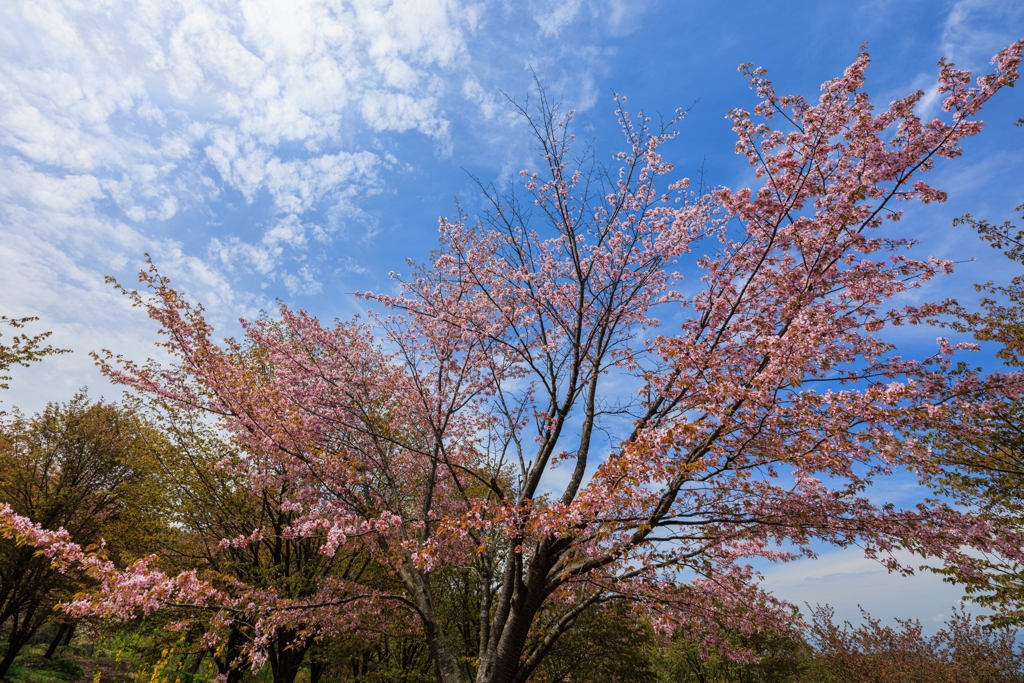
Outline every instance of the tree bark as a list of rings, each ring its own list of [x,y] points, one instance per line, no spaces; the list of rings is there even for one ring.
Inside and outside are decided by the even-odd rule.
[[[319,683],[323,674],[327,667],[327,663],[322,661],[314,660],[310,662],[310,683]]]
[[[201,665],[209,651],[204,649],[198,652],[189,670],[189,675],[195,676],[198,672]]]
[[[309,645],[296,640],[294,630],[285,632],[279,632],[269,651],[269,657],[274,683],[293,683],[296,677]]]
[[[65,635],[65,633],[68,629],[70,625],[65,622],[59,624],[58,629],[55,635],[52,639],[44,656],[44,658],[48,660],[52,658]]]
[[[13,623],[8,642],[8,648],[2,661],[0,659],[0,681],[6,676],[16,657],[42,624],[45,618],[34,618],[39,608],[39,603],[27,606],[24,614],[15,614]]]
[[[4,679],[9,671],[16,657],[27,640],[22,630],[18,628],[19,624],[16,616],[14,626],[9,638],[7,650],[2,660],[0,660],[0,680]]]

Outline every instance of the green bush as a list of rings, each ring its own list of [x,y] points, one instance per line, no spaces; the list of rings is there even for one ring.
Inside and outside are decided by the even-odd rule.
[[[21,668],[33,671],[48,671],[60,678],[69,681],[75,681],[83,676],[83,669],[77,664],[66,659],[56,658],[47,660],[41,655],[32,653],[20,656],[16,661],[16,665]]]

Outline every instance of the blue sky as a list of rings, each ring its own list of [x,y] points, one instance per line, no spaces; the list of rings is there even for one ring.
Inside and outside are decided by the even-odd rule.
[[[406,257],[422,262],[436,243],[437,216],[451,213],[454,194],[471,213],[479,202],[467,172],[500,184],[533,163],[531,141],[500,92],[521,98],[531,92],[531,68],[579,114],[576,131],[610,156],[618,144],[611,93],[628,95],[631,110],[666,113],[695,104],[665,156],[691,177],[704,165],[707,182],[737,187],[753,182],[747,165],[733,153],[734,139],[724,113],[732,106],[749,107],[755,102],[735,67],[748,60],[768,67],[779,91],[814,95],[821,82],[839,74],[866,41],[873,57],[867,88],[879,104],[934,83],[936,61],[944,55],[966,68],[983,69],[994,52],[1024,35],[1024,2],[1009,0],[826,2],[520,2],[452,0],[373,0],[288,2],[4,0],[0,8],[0,315],[39,315],[55,343],[76,351],[17,374],[5,401],[31,411],[89,385],[94,395],[116,396],[90,363],[88,351],[106,348],[140,359],[152,354],[154,329],[102,280],[106,274],[131,284],[146,251],[187,294],[204,302],[216,327],[232,333],[236,319],[283,300],[326,318],[346,318],[362,310],[351,291],[386,289],[389,270],[404,270]],[[1002,93],[985,113],[988,129],[965,145],[965,157],[939,167],[931,180],[951,194],[948,204],[913,210],[903,225],[922,240],[921,252],[966,261],[957,274],[930,285],[920,296],[973,298],[972,282],[1012,277],[1013,268],[950,219],[967,211],[1002,222],[1024,198],[1024,130],[1011,125],[1024,111],[1024,88]],[[767,571],[769,584],[790,600],[830,601],[851,618],[858,601],[880,616],[931,616],[945,612],[960,593],[932,578],[898,579],[850,551]],[[901,344],[910,349],[933,349],[935,329],[902,331]],[[903,503],[921,493],[896,481],[886,494]]]

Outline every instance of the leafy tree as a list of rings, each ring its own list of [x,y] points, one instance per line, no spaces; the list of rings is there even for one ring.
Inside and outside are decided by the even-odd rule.
[[[676,639],[667,650],[662,665],[667,683],[796,683],[813,680],[810,676],[814,666],[814,652],[799,629],[794,629],[785,632],[763,631],[746,634],[735,632],[728,635],[733,646],[749,653],[745,660],[739,661],[723,656],[718,651],[709,651],[699,643]]]
[[[941,570],[950,580],[963,584],[971,600],[996,610],[993,620],[997,625],[1024,624],[1024,499],[1024,399],[1018,374],[990,373],[975,393],[933,432],[930,439],[942,467],[931,472],[930,481],[937,491],[976,511],[990,524],[992,540],[982,553],[958,557]],[[997,357],[1018,373],[1024,366],[1024,275],[1017,275],[1008,285],[980,284],[975,288],[984,294],[977,312],[958,305],[951,310],[956,316],[950,326],[960,332],[972,333],[976,340],[998,344]],[[985,240],[1017,264],[1024,264],[1024,233],[1007,221],[997,226],[968,214],[953,223],[970,225]]]
[[[18,365],[27,367],[31,362],[39,361],[45,356],[71,352],[65,349],[59,349],[42,343],[53,333],[48,331],[31,336],[23,333],[14,335],[9,344],[0,343],[0,389],[8,389],[11,377],[4,373],[14,366]],[[6,325],[16,330],[24,328],[26,324],[39,320],[35,317],[28,317],[18,319],[0,315],[0,325]]]
[[[674,683],[925,683],[1009,683],[1019,681],[1024,671],[1024,653],[1018,648],[1016,630],[986,628],[962,609],[957,609],[936,634],[926,637],[921,622],[912,619],[897,620],[894,626],[885,625],[862,610],[862,623],[856,626],[848,622],[836,623],[833,609],[825,605],[811,609],[810,622],[804,628],[783,632],[734,633],[731,637],[756,657],[746,661],[735,661],[703,648],[700,644],[677,639],[668,650],[664,660],[665,680]]]
[[[279,319],[247,322],[244,341],[218,343],[200,308],[185,302],[153,268],[140,276],[155,296],[127,293],[161,325],[175,366],[100,360],[112,378],[184,409],[208,411],[256,470],[258,488],[279,481],[292,528],[324,534],[322,554],[367,550],[393,583],[354,581],[329,597],[264,600],[267,618],[253,622],[263,643],[281,626],[336,618],[342,605],[371,623],[395,604],[412,609],[441,682],[526,683],[599,607],[622,600],[650,615],[653,625],[742,660],[748,654],[727,636],[791,628],[792,611],[762,591],[745,557],[782,561],[813,553],[815,543],[862,544],[897,569],[888,551],[901,546],[923,554],[951,553],[975,539],[975,518],[939,504],[904,510],[873,504],[862,491],[897,467],[926,468],[933,455],[916,437],[934,406],[962,390],[948,370],[948,344],[933,359],[901,359],[877,333],[884,325],[921,321],[938,307],[887,309],[889,300],[953,265],[907,255],[912,242],[897,231],[900,201],[941,201],[945,195],[919,178],[939,159],[960,155],[959,142],[982,129],[974,117],[995,91],[1016,81],[1023,41],[996,55],[996,73],[977,79],[943,61],[939,78],[947,119],[923,122],[913,113],[924,92],[908,95],[876,114],[863,87],[868,58],[863,52],[842,76],[824,84],[818,103],[777,95],[762,69],[744,68],[761,100],[753,112],[731,112],[739,147],[765,185],[694,196],[683,181],[659,185],[672,170],[659,150],[675,133],[618,105],[627,147],[613,172],[576,147],[569,123],[542,95],[540,110],[521,108],[541,147],[543,173],[522,172],[523,185],[508,195],[483,187],[490,209],[476,226],[463,216],[441,222],[441,246],[431,263],[414,271],[395,296],[366,294],[392,313],[370,325],[342,323],[328,329],[306,314],[282,307]],[[236,609],[242,597],[190,574],[168,576],[144,561],[122,574],[24,517],[5,514],[0,527],[68,563],[80,563],[103,582],[103,594],[81,609],[125,616],[180,604]],[[448,631],[444,574],[452,570],[475,582],[476,616],[469,639]],[[701,285],[684,286],[676,270],[684,259]],[[459,640],[477,644],[469,666],[459,660]],[[681,327],[661,326],[655,316],[677,312]]]
[[[998,285],[991,281],[976,286],[976,290],[985,294],[980,303],[981,311],[973,312],[960,307],[955,309],[959,319],[951,325],[959,332],[970,332],[980,341],[997,342],[1000,347],[996,355],[1005,363],[1014,368],[1024,367],[1024,295],[1024,273],[1013,278],[1008,286]],[[983,220],[976,220],[970,213],[953,221],[954,225],[967,224],[985,241],[992,247],[1003,251],[1006,257],[1015,262],[1024,265],[1024,230],[1018,230],[1009,220],[997,226]],[[1024,205],[1016,207],[1016,211],[1024,211]]]
[[[270,478],[258,470],[244,452],[235,449],[194,414],[161,405],[149,415],[172,445],[158,456],[159,480],[163,493],[160,517],[176,532],[159,547],[160,565],[170,571],[192,571],[218,589],[230,601],[179,606],[177,618],[187,620],[200,607],[198,626],[193,624],[190,632],[201,637],[205,627],[222,632],[220,644],[201,638],[194,659],[199,662],[210,652],[219,672],[228,682],[240,680],[246,667],[258,668],[267,661],[274,683],[292,683],[308,650],[328,620],[336,633],[348,619],[343,612],[331,617],[327,612],[333,596],[344,596],[344,585],[358,580],[368,586],[372,558],[354,542],[338,553],[320,553],[328,538],[320,528],[303,529],[295,526],[300,511],[289,506],[295,486],[281,469]],[[321,610],[309,621],[290,614],[286,622],[266,608],[299,600],[317,601]]]
[[[923,636],[923,627],[918,620],[897,620],[897,627],[885,626],[862,610],[864,622],[856,628],[848,622],[836,625],[832,608],[819,606],[813,610],[809,637],[816,650],[813,681],[856,683],[896,683],[926,681],[937,683],[1017,683],[1024,674],[1024,653],[1017,647],[1015,630],[1006,628],[994,630],[986,629],[963,610],[955,610],[943,629],[930,637]]]
[[[350,637],[333,637],[314,645],[310,666],[310,682],[316,683],[315,679],[322,677],[327,680],[348,683],[429,683],[435,680],[434,669],[427,644],[421,636],[402,633],[361,632]]]
[[[576,624],[558,641],[530,679],[539,683],[656,683],[659,679],[660,643],[646,615],[634,613],[623,601],[611,601],[607,604],[582,614]]]
[[[107,553],[133,560],[139,538],[147,536],[151,525],[143,495],[152,453],[161,441],[158,433],[130,410],[109,403],[91,402],[83,392],[64,404],[49,404],[43,412],[28,419],[16,413],[0,425],[0,505],[4,510],[29,517],[50,528],[66,529],[70,541],[88,547],[108,538]],[[0,624],[9,628],[6,654],[0,661],[0,679],[6,674],[18,653],[43,623],[50,619],[56,601],[69,598],[80,585],[71,574],[66,574],[30,545],[0,538]]]

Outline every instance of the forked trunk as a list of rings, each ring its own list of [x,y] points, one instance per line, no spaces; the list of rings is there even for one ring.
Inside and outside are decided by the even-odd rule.
[[[309,676],[310,683],[320,683],[323,674],[327,667],[327,663],[319,660],[314,660],[310,662],[310,678]]]
[[[8,648],[3,658],[0,662],[0,681],[5,678],[17,656],[43,623],[46,617],[35,617],[39,606],[37,602],[28,606],[23,614],[15,614],[8,642]]]
[[[280,631],[270,649],[269,658],[274,683],[293,683],[296,677],[309,645],[297,639],[295,631],[288,631]]]

